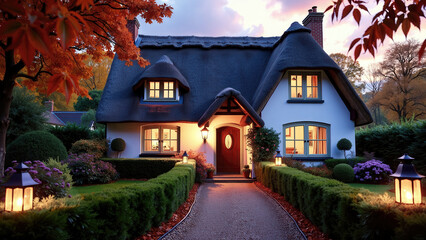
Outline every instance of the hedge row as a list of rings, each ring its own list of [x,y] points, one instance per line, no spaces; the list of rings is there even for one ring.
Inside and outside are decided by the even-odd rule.
[[[102,158],[103,161],[108,162],[114,165],[116,170],[120,173],[120,178],[141,179],[145,178],[149,179],[154,178],[168,171],[174,167],[177,160],[169,159],[160,160],[152,159],[141,159],[135,158],[131,159],[115,158]]]
[[[355,157],[357,158],[339,159],[326,159],[324,162],[324,163],[327,167],[327,168],[332,170],[337,164],[344,163],[348,164],[352,167],[353,167],[358,163],[363,163],[367,161],[367,160],[361,157]]]
[[[158,226],[161,222],[170,218],[172,214],[187,197],[195,179],[195,164],[178,164],[170,171],[146,182],[131,185],[118,190],[84,195],[79,204],[50,210],[35,210],[22,213],[2,213],[0,219],[0,239],[41,239],[46,240],[55,239],[133,239],[141,235],[153,226]]]
[[[309,219],[324,232],[334,239],[426,239],[426,233],[424,229],[426,222],[426,207],[395,207],[394,203],[383,205],[372,203],[367,203],[360,194],[367,197],[373,195],[370,192],[351,187],[348,185],[335,180],[314,176],[296,169],[287,167],[276,167],[271,163],[261,162],[256,167],[256,175],[258,180],[274,191],[284,196],[287,201],[300,210]]]
[[[396,159],[406,153],[415,158],[414,164],[418,172],[424,175],[426,174],[426,148],[426,120],[420,121],[412,121],[400,124],[383,125],[370,128],[362,129],[356,132],[356,147],[358,156],[362,156],[364,152],[374,152],[375,156],[382,159],[387,164],[395,171],[400,160]]]

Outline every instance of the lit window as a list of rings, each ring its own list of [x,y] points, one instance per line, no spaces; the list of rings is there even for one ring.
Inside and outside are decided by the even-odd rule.
[[[142,145],[143,152],[156,152],[160,153],[171,152],[178,152],[179,140],[179,127],[165,127],[155,126],[153,127],[147,127],[143,128],[142,135],[142,141],[143,147]]]
[[[329,156],[329,125],[325,124],[315,123],[311,123],[298,123],[288,124],[284,125],[285,139],[284,143],[285,153],[287,155],[293,155],[297,157],[320,156]]]
[[[176,85],[174,81],[148,81],[147,88],[148,98],[146,99],[151,100],[176,100]]]
[[[301,74],[289,73],[290,79],[289,83],[290,87],[290,99],[301,100],[321,100],[320,87],[320,74],[318,73],[312,74],[314,73],[299,73]]]

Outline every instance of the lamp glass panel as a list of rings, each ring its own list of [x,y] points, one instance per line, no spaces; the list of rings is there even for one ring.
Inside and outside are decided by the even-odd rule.
[[[401,195],[402,203],[411,204],[413,204],[413,197],[412,181],[408,179],[401,179]]]
[[[11,188],[6,188],[5,203],[5,210],[8,211],[12,211],[12,202],[13,189]]]
[[[414,189],[414,203],[417,204],[421,204],[422,200],[421,189],[421,181],[418,179],[417,179],[413,181]]]
[[[26,210],[32,209],[33,191],[33,187],[26,187],[24,191],[24,210],[23,208],[24,212]]]
[[[23,189],[21,188],[17,188],[13,189],[13,202],[12,211],[22,211],[23,199]]]
[[[400,182],[398,178],[395,178],[395,194],[396,202],[400,202],[401,198],[400,197],[400,188],[399,184]]]

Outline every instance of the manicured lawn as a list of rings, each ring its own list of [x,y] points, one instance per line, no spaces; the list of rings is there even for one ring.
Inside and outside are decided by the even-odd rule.
[[[141,180],[120,180],[113,183],[107,184],[103,184],[84,186],[73,186],[70,190],[70,194],[74,196],[75,195],[89,193],[99,192],[108,190],[112,190],[137,183],[145,182]]]
[[[375,193],[382,194],[386,192],[392,195],[393,193],[388,191],[393,188],[392,187],[391,185],[377,185],[371,184],[353,183],[352,183],[347,184],[355,188],[363,188]]]

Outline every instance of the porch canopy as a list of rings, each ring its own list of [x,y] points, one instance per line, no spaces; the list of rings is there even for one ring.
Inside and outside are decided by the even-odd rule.
[[[240,121],[240,125],[245,126],[254,123],[256,127],[260,127],[264,126],[264,122],[245,98],[241,94],[240,92],[232,88],[225,88],[217,94],[214,101],[202,115],[198,122],[198,126],[201,127],[207,124],[213,115],[244,115]]]

